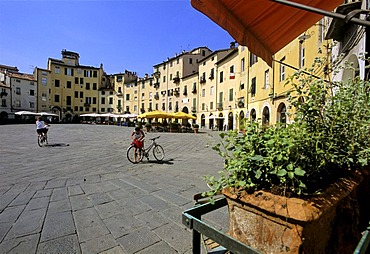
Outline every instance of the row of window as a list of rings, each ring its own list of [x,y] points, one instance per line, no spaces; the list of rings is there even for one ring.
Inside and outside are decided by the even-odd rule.
[[[84,77],[92,77],[97,78],[97,70],[83,70],[80,68],[77,69],[77,74],[82,74],[82,70],[83,72]],[[74,69],[72,68],[64,67],[64,75],[70,76],[74,76]],[[55,66],[55,74],[60,74],[60,72],[61,68],[59,66]]]
[[[85,85],[85,89],[88,90],[90,90],[92,88],[92,90],[97,90],[97,83],[92,83],[92,85],[91,87],[91,83],[87,82]],[[84,79],[82,78],[77,78],[76,76],[75,81],[75,85],[80,85],[84,84]],[[60,80],[56,79],[55,78],[54,85],[56,87],[60,87],[61,83]],[[66,84],[66,88],[71,89],[72,87],[72,83],[71,81],[67,81]]]
[[[22,107],[22,105],[21,100],[15,100],[15,107],[20,108],[18,107]],[[33,102],[29,101],[28,104],[29,104],[29,108],[34,109],[36,104],[34,103],[36,102]],[[6,103],[6,99],[2,99],[2,101],[1,106],[3,107],[7,107]]]
[[[20,87],[16,87],[15,92],[14,90],[15,94],[20,95],[21,95],[21,88]],[[35,96],[35,90],[31,89],[29,91],[29,95],[31,96]]]

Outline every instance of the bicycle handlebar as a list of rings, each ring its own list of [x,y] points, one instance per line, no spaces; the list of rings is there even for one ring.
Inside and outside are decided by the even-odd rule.
[[[153,141],[159,138],[161,136],[158,136],[154,138],[149,139]]]

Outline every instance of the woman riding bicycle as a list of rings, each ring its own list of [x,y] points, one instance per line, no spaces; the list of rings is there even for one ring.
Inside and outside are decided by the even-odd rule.
[[[42,119],[42,117],[38,117],[36,123],[36,130],[39,136],[40,135],[44,135],[47,139],[47,135],[48,129],[45,127],[49,126],[49,125],[45,123]]]
[[[135,161],[138,159],[139,161],[141,157],[141,149],[142,149],[144,145],[144,141],[145,135],[143,131],[142,131],[140,127],[135,127],[135,130],[132,132],[131,137],[133,141],[132,143],[133,143],[135,147],[134,150],[135,156],[136,157],[137,151],[137,149],[139,149],[139,153],[137,158],[136,159],[135,157]]]

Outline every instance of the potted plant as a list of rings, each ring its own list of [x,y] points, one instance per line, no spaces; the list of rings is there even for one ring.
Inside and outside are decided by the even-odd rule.
[[[199,125],[197,124],[195,124],[193,125],[194,133],[198,133],[199,131]]]
[[[152,126],[151,123],[147,122],[146,121],[145,127],[147,132],[150,132]]]
[[[288,81],[293,87],[294,92],[289,95],[293,122],[287,125],[263,126],[257,122],[246,125],[245,134],[241,136],[235,130],[220,134],[223,141],[213,148],[225,159],[225,166],[219,177],[211,176],[205,177],[212,190],[203,194],[210,196],[221,191],[227,197],[230,215],[230,235],[264,253],[352,253],[361,237],[361,231],[366,229],[369,220],[370,208],[368,200],[370,200],[369,171],[367,167],[370,161],[370,94],[370,83],[356,77],[345,82],[329,82],[323,78],[319,78],[306,71],[297,71]],[[322,68],[321,61],[316,60],[317,68]]]

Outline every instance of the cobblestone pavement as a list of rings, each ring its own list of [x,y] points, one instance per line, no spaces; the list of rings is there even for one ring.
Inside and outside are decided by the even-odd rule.
[[[139,164],[131,164],[126,157],[126,150],[131,141],[129,137],[133,128],[109,125],[78,125],[58,124],[52,125],[49,131],[49,146],[40,148],[37,144],[37,138],[34,125],[4,125],[0,128],[0,253],[157,253],[192,253],[192,243],[191,231],[182,224],[181,217],[183,211],[193,206],[193,195],[208,189],[202,176],[209,174],[216,174],[222,167],[222,160],[211,148],[218,140],[217,132],[189,133],[148,133],[147,137],[161,136],[158,141],[164,148],[166,155],[163,163],[156,162],[153,157]],[[223,210],[212,212],[204,219],[221,230],[227,230],[227,211]]]

